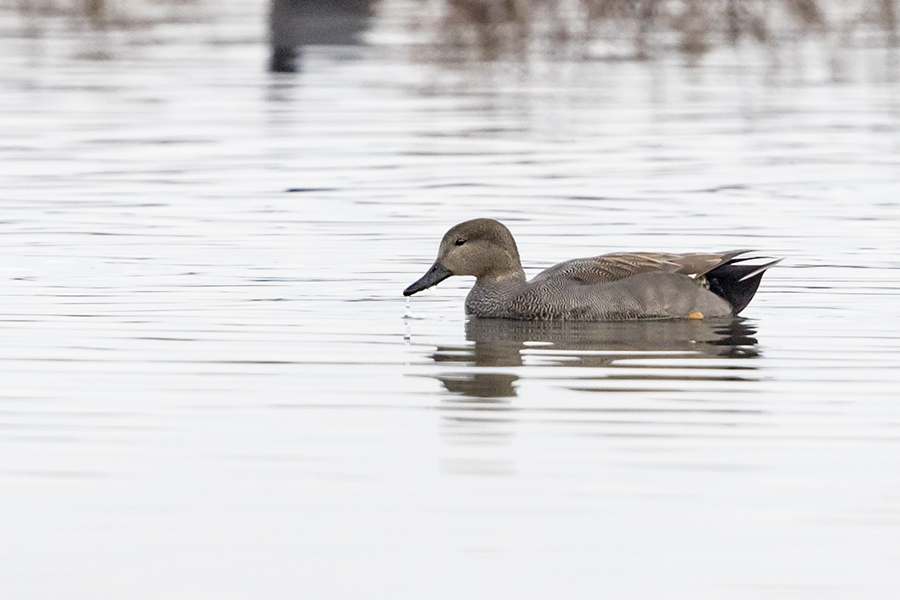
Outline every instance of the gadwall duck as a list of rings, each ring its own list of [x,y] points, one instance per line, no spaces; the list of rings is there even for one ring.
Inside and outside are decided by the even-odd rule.
[[[435,263],[424,276],[404,290],[404,296],[410,296],[455,275],[475,276],[476,281],[465,302],[466,313],[477,317],[534,320],[618,321],[644,319],[672,319],[734,316],[741,312],[754,296],[764,272],[779,260],[760,265],[737,264],[748,259],[739,257],[748,250],[704,254],[619,253],[567,261],[548,268],[527,282],[514,238],[504,225],[492,219],[475,219],[455,225],[443,237]]]

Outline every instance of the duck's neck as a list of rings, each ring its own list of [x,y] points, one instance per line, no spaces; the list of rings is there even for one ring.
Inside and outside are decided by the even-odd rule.
[[[477,278],[475,284],[467,297],[465,305],[467,314],[483,317],[505,317],[509,311],[513,299],[523,291],[527,284],[524,271],[519,265],[516,270],[509,271],[500,275],[485,275]]]

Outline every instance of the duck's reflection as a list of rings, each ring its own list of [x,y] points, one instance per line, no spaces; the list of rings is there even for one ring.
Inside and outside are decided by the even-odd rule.
[[[757,357],[755,330],[744,318],[722,319],[605,323],[579,322],[526,322],[491,319],[470,319],[466,325],[466,339],[474,344],[438,347],[432,357],[437,364],[459,364],[460,371],[442,373],[436,376],[448,391],[470,398],[502,398],[515,396],[519,376],[515,372],[503,371],[503,367],[544,366],[609,368],[628,365],[628,374],[610,376],[607,372],[597,378],[611,379],[664,379],[664,376],[642,374],[636,360],[660,359],[652,365],[654,369],[665,368],[668,360],[680,370],[691,368],[690,359],[709,359],[713,358],[750,359]],[[734,369],[753,371],[751,364],[713,363],[702,362],[703,373],[693,377],[673,376],[672,380],[717,380],[734,379]]]

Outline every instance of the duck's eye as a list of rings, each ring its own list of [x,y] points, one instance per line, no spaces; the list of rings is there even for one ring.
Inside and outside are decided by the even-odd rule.
[[[466,241],[465,239],[459,238],[455,241],[455,244],[456,246],[460,246],[464,244]]]

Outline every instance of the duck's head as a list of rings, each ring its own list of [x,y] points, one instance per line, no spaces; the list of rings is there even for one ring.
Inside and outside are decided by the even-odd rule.
[[[404,296],[409,296],[433,286],[451,276],[456,275],[496,278],[502,278],[510,276],[523,276],[517,246],[509,230],[498,221],[483,218],[463,222],[450,229],[442,239],[436,261],[424,276],[404,290]]]

